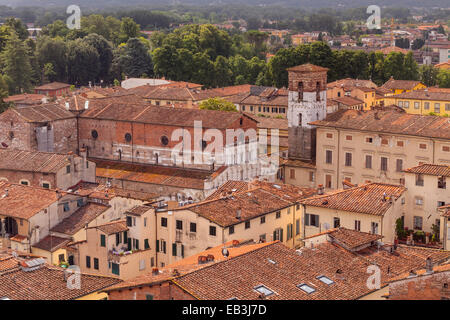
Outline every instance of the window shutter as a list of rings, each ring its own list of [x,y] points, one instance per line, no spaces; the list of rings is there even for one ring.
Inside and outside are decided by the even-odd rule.
[[[277,238],[276,229],[273,233],[273,240],[277,240]]]
[[[177,252],[175,251],[177,251],[177,247],[176,243],[173,243],[172,246],[172,254],[173,256],[177,256]]]
[[[132,245],[131,238],[128,238],[128,251],[132,250]]]
[[[167,253],[166,250],[166,243],[164,240],[163,245],[163,252],[166,253]]]
[[[139,241],[140,240],[136,239],[135,248],[137,250],[139,250]]]
[[[128,240],[127,231],[124,231],[124,237],[123,242],[124,244],[128,243]]]
[[[284,229],[280,228],[280,242],[283,242],[283,230]]]
[[[184,257],[184,246],[182,243],[181,248],[181,255],[183,259]]]
[[[160,250],[159,244],[159,240],[156,240],[156,252],[159,252]]]

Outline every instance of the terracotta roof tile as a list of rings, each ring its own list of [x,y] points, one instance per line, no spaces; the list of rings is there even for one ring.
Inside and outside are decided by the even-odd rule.
[[[0,273],[0,297],[6,297],[12,300],[69,300],[76,299],[101,290],[120,282],[121,280],[115,278],[85,274],[81,273],[81,289],[68,288],[67,283],[64,279],[64,270],[66,269],[50,266],[45,264],[36,270],[28,272],[24,271],[20,268],[15,268],[6,272]]]
[[[419,84],[421,83],[420,81],[408,80],[396,80],[392,78],[382,85],[382,88],[387,89],[392,89],[390,90],[396,89],[407,90],[411,90]]]
[[[367,288],[367,267],[374,264],[378,265],[381,269],[382,285],[386,285],[390,279],[411,269],[425,265],[426,257],[431,256],[436,261],[442,262],[450,257],[450,252],[435,250],[425,250],[400,246],[393,255],[387,249],[374,247],[367,248],[357,255],[337,245],[326,242],[319,245],[314,248],[302,248],[299,253],[286,247],[280,243],[275,243],[222,262],[216,263],[201,269],[193,271],[172,280],[176,284],[198,299],[205,300],[223,300],[234,298],[241,300],[255,300],[259,298],[259,294],[255,290],[255,286],[264,285],[275,293],[265,297],[269,300],[340,300],[357,299],[374,291]],[[316,290],[309,294],[298,288],[299,284],[306,284]],[[323,275],[334,282],[330,285],[326,284],[318,278]]]
[[[124,163],[94,159],[89,160],[96,162],[96,174],[98,177],[142,182],[159,185],[164,185],[189,188],[203,190],[205,187],[205,181],[213,175],[209,172],[196,170],[192,170],[170,167]]]
[[[69,155],[32,151],[17,150],[0,148],[0,169],[9,170],[33,172],[46,173],[57,173],[62,168],[70,164]]]
[[[438,176],[443,176],[450,177],[450,166],[446,165],[445,165],[424,164],[404,170],[405,172],[418,174],[422,174]]]
[[[333,100],[338,103],[348,106],[352,106],[365,104],[363,103],[365,102],[361,100],[353,97],[345,96],[343,97],[332,99]]]
[[[140,216],[144,214],[150,210],[151,210],[151,207],[145,206],[136,206],[131,209],[126,211],[125,214],[135,215],[136,216]]]
[[[91,227],[97,229],[103,232],[108,235],[109,235],[121,232],[127,231],[129,230],[126,224],[126,220],[118,220],[94,227]]]
[[[10,110],[15,113],[28,122],[35,123],[39,123],[60,120],[75,118],[75,115],[70,112],[66,110],[58,104],[45,104],[41,105],[36,105],[18,108],[12,108],[7,111]]]
[[[138,105],[114,103],[102,108],[96,108],[87,110],[81,114],[81,118],[87,118],[111,120],[116,120],[165,125],[185,127],[194,127],[194,121],[202,121],[203,128],[208,128],[225,129],[229,128],[230,124],[239,120],[243,115],[238,112],[229,112],[208,110],[192,109]]]
[[[47,251],[52,252],[53,252],[58,249],[67,244],[72,240],[55,236],[48,235],[37,243],[32,246],[33,247]]]
[[[308,64],[305,64],[293,67],[287,69],[288,71],[301,72],[324,72],[329,70],[328,68],[324,68],[319,66],[307,63]]]
[[[384,193],[388,197],[392,197],[395,201],[405,192],[406,188],[399,185],[393,185],[378,183],[371,183],[348,189],[335,191],[328,194],[315,196],[302,200],[301,203],[305,205],[313,206],[345,211],[362,213],[381,216],[392,206],[389,199],[383,201]]]
[[[391,97],[391,98],[400,99],[410,99],[421,100],[442,101],[450,101],[450,92],[445,92],[439,91],[429,90],[425,89],[427,90],[417,90],[409,92],[406,92],[392,96]]]
[[[56,232],[69,235],[73,235],[83,228],[111,207],[99,203],[93,202],[88,202],[87,204],[80,208],[68,217],[51,229],[52,232]]]
[[[42,188],[33,187],[16,184],[8,183],[4,181],[0,181],[0,214],[6,216],[25,219],[28,219],[38,213],[42,210],[47,208],[52,204],[58,201],[58,193],[54,190],[50,190]],[[6,190],[8,190],[8,196],[6,196]],[[59,192],[59,194],[65,194],[60,192]]]
[[[348,229],[342,227],[334,230],[329,233],[329,235],[333,240],[338,242],[338,244],[349,250],[353,251],[362,246],[370,244],[374,242],[383,238],[383,236],[375,234],[366,233]]]
[[[158,273],[149,273],[123,282],[109,288],[104,291],[118,290],[126,288],[138,287],[142,285],[146,285],[155,284],[170,280],[193,271],[197,270],[218,262],[230,259],[262,247],[272,244],[273,243],[240,243],[235,246],[232,244],[233,240],[216,247],[211,248],[197,254],[178,261],[165,267],[158,269]],[[214,256],[214,261],[202,264],[197,263],[199,256],[207,256],[210,255]],[[222,250],[225,246],[227,248],[229,256],[227,257],[223,257]]]
[[[417,136],[450,139],[450,123],[447,118],[436,116],[429,116],[410,114],[393,110],[372,110],[368,111],[350,110],[339,110],[329,115],[323,120],[310,123],[320,127],[329,127],[342,128],[361,131],[378,132],[382,132],[394,134],[411,135]]]
[[[33,88],[36,90],[54,90],[66,88],[70,87],[72,85],[68,84],[59,82],[52,82]]]

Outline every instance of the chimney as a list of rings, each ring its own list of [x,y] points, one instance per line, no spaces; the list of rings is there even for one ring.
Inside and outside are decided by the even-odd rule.
[[[241,209],[237,209],[236,212],[236,219],[239,219],[240,221],[241,217]]]
[[[318,187],[318,195],[323,195],[324,193],[324,186],[321,184],[319,184]]]
[[[85,148],[80,148],[79,152],[81,157],[83,158],[83,159],[84,165],[87,159],[87,149]],[[84,166],[83,167],[84,169]]]
[[[159,273],[159,269],[157,268],[153,268],[152,271],[153,276],[154,275],[158,275]]]
[[[433,271],[433,267],[432,258],[430,257],[429,256],[426,260],[426,272],[427,274],[431,274],[435,271]]]

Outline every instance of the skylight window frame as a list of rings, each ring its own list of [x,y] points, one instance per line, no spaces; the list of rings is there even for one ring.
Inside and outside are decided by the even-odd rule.
[[[260,294],[264,294],[266,297],[270,296],[275,295],[275,292],[273,290],[262,284],[258,285],[253,288],[256,292]],[[261,288],[265,289],[263,291],[259,291],[258,289],[262,289]]]
[[[315,278],[317,279],[323,283],[330,286],[331,284],[332,286],[335,282],[331,279],[324,275],[321,275]],[[322,279],[326,279],[326,281],[325,281]]]
[[[306,283],[302,283],[296,286],[305,293],[309,295],[312,294],[317,291],[316,288],[315,288],[310,285]],[[306,287],[312,289],[310,290],[306,290],[302,287]]]

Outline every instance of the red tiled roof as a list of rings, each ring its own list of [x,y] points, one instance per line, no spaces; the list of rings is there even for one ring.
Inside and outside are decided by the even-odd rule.
[[[148,285],[155,284],[170,280],[182,275],[199,269],[220,261],[227,260],[254,250],[271,244],[273,243],[259,243],[255,244],[253,243],[249,244],[245,243],[234,246],[231,241],[230,241],[219,246],[214,247],[189,257],[185,258],[167,266],[159,269],[157,274],[149,273],[121,283],[106,289],[105,291],[110,291],[136,287],[143,285]],[[198,264],[198,256],[207,256],[209,255],[214,256],[214,261],[210,263]],[[225,246],[228,250],[229,256],[224,258],[222,251]]]
[[[97,229],[108,235],[114,234],[117,233],[127,231],[129,230],[126,224],[126,220],[118,220],[94,227],[91,227]]]
[[[73,235],[83,228],[111,207],[99,203],[93,202],[88,202],[87,204],[80,208],[68,217],[51,229],[52,232],[56,232],[69,235]]]
[[[208,128],[225,129],[229,128],[230,124],[239,120],[244,115],[238,112],[228,112],[211,110],[189,109],[167,107],[149,106],[114,103],[102,108],[96,108],[87,110],[81,114],[81,118],[86,118],[110,120],[117,120],[144,123],[185,127],[194,127],[194,121],[202,121],[203,128]]]
[[[57,173],[62,168],[70,164],[69,155],[34,151],[17,150],[0,148],[0,169],[7,170],[21,171],[45,173]]]
[[[0,181],[0,214],[6,216],[25,219],[28,219],[38,213],[42,210],[47,208],[52,204],[58,201],[58,194],[55,190],[50,190],[42,188],[33,187],[16,184],[8,183],[4,181]],[[8,196],[3,196],[6,194],[6,190],[8,190]],[[59,194],[66,194],[60,192]]]
[[[64,278],[64,271],[65,269],[48,265],[43,265],[38,269],[33,271],[27,272],[18,267],[10,270],[6,272],[0,273],[0,297],[6,297],[12,300],[73,300],[101,290],[116,284],[122,280],[114,278],[102,276],[92,275],[81,273],[81,289],[67,288],[67,282]]]
[[[41,86],[36,87],[33,89],[38,90],[54,90],[66,88],[70,87],[71,85],[69,84],[57,82],[53,82],[51,83],[45,84]]]
[[[403,194],[406,189],[405,187],[398,185],[393,185],[378,183],[370,183],[364,185],[348,189],[335,191],[328,194],[314,196],[301,201],[302,204],[311,206],[354,212],[362,213],[380,216],[384,214],[391,206],[389,199],[383,201],[384,193],[388,198],[392,197],[395,201]]]
[[[450,166],[446,165],[424,164],[418,166],[404,170],[405,172],[418,174],[422,174],[438,176],[443,176],[450,177]]]
[[[287,69],[288,71],[299,72],[325,72],[329,70],[330,69],[326,68],[311,64],[307,63],[308,64],[305,64],[293,67]]]
[[[217,193],[213,196],[204,201],[173,209],[174,210],[190,210],[223,227],[234,225],[257,217],[266,214],[287,208],[295,203],[299,200],[311,194],[307,188],[303,189],[295,186],[271,184],[263,182],[253,182],[250,186],[250,190],[243,190],[239,192],[235,192],[226,196],[217,197]],[[240,210],[241,216],[239,220],[236,216],[238,210]],[[229,185],[225,187],[229,189]]]
[[[430,90],[427,89],[423,90],[417,90],[409,92],[406,92],[392,96],[390,97],[397,99],[407,99],[422,100],[443,101],[450,101],[450,92],[440,91]]]
[[[177,285],[197,299],[204,300],[226,300],[231,298],[256,300],[260,297],[255,287],[263,285],[275,293],[265,297],[269,300],[345,300],[357,299],[374,291],[367,288],[367,267],[374,264],[380,266],[382,286],[386,284],[390,279],[411,269],[425,265],[426,258],[430,256],[433,260],[441,263],[450,257],[450,252],[435,250],[414,248],[399,246],[394,254],[383,248],[371,247],[364,249],[356,255],[337,245],[326,242],[312,248],[302,248],[299,253],[277,242],[225,261],[217,263],[181,276],[171,281]],[[302,284],[306,284],[316,290],[309,294],[298,288]],[[324,276],[334,282],[331,286],[319,280],[319,276]]]
[[[362,246],[370,244],[374,242],[383,238],[383,236],[375,234],[366,233],[348,229],[342,227],[334,230],[329,233],[329,236],[340,245],[347,249],[352,251]]]
[[[66,110],[58,104],[45,104],[41,105],[36,105],[18,108],[12,108],[8,109],[5,113],[10,111],[15,113],[27,122],[36,123],[48,122],[52,121],[68,119],[75,118],[75,115],[70,112]]]
[[[89,159],[96,163],[96,173],[97,177],[108,178],[131,181],[136,181],[159,185],[165,185],[203,190],[205,187],[205,182],[212,174],[208,172],[196,170],[192,170],[170,167],[156,166],[152,165],[134,164],[94,159]]]
[[[410,114],[393,110],[382,110],[371,110],[367,111],[353,110],[339,110],[329,115],[323,120],[311,122],[312,125],[323,127],[343,128],[353,130],[375,132],[382,132],[394,134],[409,135],[439,138],[450,139],[450,123],[446,117],[429,116]]]
[[[392,78],[382,85],[382,88],[387,89],[392,89],[411,90],[419,84],[421,84],[421,82],[420,81],[408,80],[396,80]]]
[[[126,211],[125,214],[135,215],[136,216],[140,216],[144,214],[150,210],[151,210],[151,207],[145,206],[141,205],[143,206],[137,206],[131,209]]]
[[[365,102],[361,100],[353,97],[345,96],[343,97],[332,99],[333,100],[338,103],[341,104],[348,106],[363,105],[364,103]]]
[[[58,249],[67,244],[71,241],[70,239],[53,236],[49,235],[42,239],[36,244],[31,247],[33,247],[47,251],[52,252],[53,252]]]

